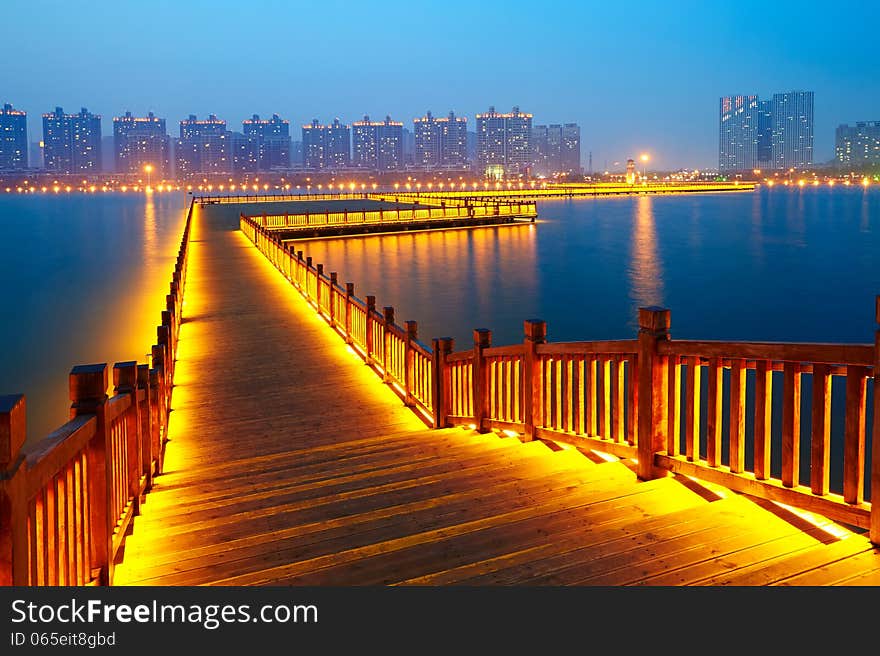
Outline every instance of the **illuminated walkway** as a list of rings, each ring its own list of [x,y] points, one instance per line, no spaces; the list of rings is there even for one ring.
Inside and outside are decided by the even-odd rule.
[[[545,445],[454,429],[430,431],[349,352],[290,285],[237,230],[237,221],[212,226],[196,211],[164,474],[157,477],[116,571],[115,584],[199,585],[288,584],[570,584],[798,583],[879,582],[880,561],[866,539],[823,521],[812,523],[770,504],[678,477],[640,483],[625,464]]]

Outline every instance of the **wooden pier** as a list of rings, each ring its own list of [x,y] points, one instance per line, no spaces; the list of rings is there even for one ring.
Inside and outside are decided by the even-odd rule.
[[[575,584],[580,585],[877,585],[880,579],[880,509],[869,501],[880,489],[880,447],[867,465],[868,435],[880,435],[877,387],[880,330],[873,344],[840,345],[701,342],[672,339],[668,309],[644,308],[638,336],[620,341],[551,343],[543,321],[525,321],[523,342],[496,347],[488,330],[475,330],[473,343],[458,352],[449,338],[421,341],[416,321],[399,323],[393,309],[365,296],[251,218],[224,219],[193,203],[151,364],[117,364],[115,397],[107,397],[107,366],[76,367],[71,374],[72,421],[42,443],[24,449],[23,398],[6,396],[0,404],[0,575],[5,584],[301,585]],[[830,445],[832,380],[845,380],[845,443],[840,453]],[[808,407],[809,449],[801,456],[801,407]],[[868,399],[874,399],[873,432],[869,425]],[[809,460],[809,478],[803,481],[801,462]]]

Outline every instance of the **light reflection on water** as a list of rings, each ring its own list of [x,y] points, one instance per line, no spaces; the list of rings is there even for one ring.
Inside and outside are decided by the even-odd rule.
[[[181,196],[111,195],[95,196],[0,196],[0,278],[5,297],[0,333],[0,394],[25,393],[27,401],[29,442],[40,438],[67,420],[70,406],[67,383],[70,369],[76,364],[135,360],[142,362],[154,342],[172,273],[184,219]]]

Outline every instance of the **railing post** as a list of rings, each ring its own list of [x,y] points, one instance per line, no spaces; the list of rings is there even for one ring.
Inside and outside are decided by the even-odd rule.
[[[434,428],[446,428],[449,404],[449,389],[446,358],[452,352],[454,340],[448,337],[432,339],[432,380],[433,420]]]
[[[296,287],[302,291],[302,282],[303,260],[303,251],[301,250],[296,252],[296,270],[297,272],[294,278]]]
[[[871,494],[871,512],[869,536],[872,543],[880,546],[880,326],[875,333],[875,340],[873,376],[873,396],[874,400],[872,438]],[[875,321],[880,325],[880,294],[875,299]]]
[[[352,327],[351,315],[352,297],[354,294],[354,283],[350,282],[347,282],[345,288],[345,341],[347,345],[352,343],[351,331]]]
[[[484,328],[473,330],[474,345],[473,368],[473,399],[474,421],[477,431],[481,433],[489,432],[489,428],[484,425],[488,413],[489,385],[489,373],[482,350],[491,346],[491,331]]]
[[[413,342],[418,341],[418,325],[416,321],[412,320],[405,321],[406,333],[405,342],[404,361],[405,405],[412,407],[415,403],[413,392],[415,385],[415,372],[414,368],[415,360],[414,355]]]
[[[315,288],[317,308],[319,316],[321,315],[322,301],[322,281],[324,265],[321,263],[316,264],[316,283]]]
[[[667,357],[658,355],[658,343],[669,340],[670,318],[670,310],[658,307],[639,308],[638,361],[639,376],[638,385],[638,436],[638,477],[644,480],[662,477],[664,472],[654,468],[654,454],[665,451],[667,447],[668,417],[668,382]]]
[[[24,394],[0,396],[0,586],[28,586],[29,560],[27,526],[27,509],[26,486],[27,466],[21,450],[26,438],[26,404]]]
[[[139,407],[137,397],[137,363],[134,361],[115,363],[113,370],[114,394],[127,394],[130,398],[130,408],[125,412],[126,432],[126,453],[127,469],[125,473],[129,498],[133,498],[133,510],[134,516],[140,514],[140,480],[142,468],[141,455],[142,450]]]
[[[110,509],[112,496],[112,466],[109,439],[110,426],[106,419],[106,409],[108,381],[107,364],[99,364],[74,366],[69,376],[69,386],[71,405],[70,418],[86,414],[95,414],[97,422],[96,433],[89,443],[88,452],[89,487],[89,506],[91,537],[90,542],[92,550],[91,563],[99,569],[98,579],[99,585],[111,585],[114,567],[112,552],[112,533],[115,522]]]
[[[328,289],[328,299],[329,309],[330,325],[335,328],[337,318],[336,317],[336,306],[335,299],[338,276],[337,272],[330,272],[330,281]]]
[[[373,337],[374,325],[373,314],[375,310],[375,295],[368,295],[366,298],[367,309],[366,307],[365,331],[366,351],[365,360],[365,364],[369,365],[373,365]]]
[[[163,411],[165,406],[162,397],[162,388],[161,371],[154,366],[149,371],[150,404],[152,424],[152,430],[150,439],[153,458],[151,465],[151,471],[157,475],[163,472],[163,436],[165,431],[167,419]]]
[[[141,422],[141,472],[145,478],[144,491],[148,491],[152,486],[153,464],[153,412],[150,382],[150,373],[148,364],[138,364],[137,369],[137,390],[144,390],[144,401],[139,410]]]
[[[391,382],[390,364],[392,359],[390,354],[392,337],[391,332],[391,328],[394,324],[394,308],[386,305],[383,309],[383,352],[382,365],[384,373],[383,381],[387,383]]]
[[[535,319],[524,321],[523,400],[523,406],[524,430],[523,441],[530,441],[534,439],[536,426],[541,426],[543,422],[542,403],[542,375],[539,357],[537,351],[538,345],[546,342],[547,329],[546,324],[543,320]]]

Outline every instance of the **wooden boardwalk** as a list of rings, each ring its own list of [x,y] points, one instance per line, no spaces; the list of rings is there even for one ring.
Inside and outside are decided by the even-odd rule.
[[[612,585],[635,584],[880,584],[880,557],[866,537],[829,522],[678,475],[641,483],[628,465],[581,451],[456,428],[431,431],[343,345],[338,337],[232,223],[210,225],[198,211],[193,218],[191,249],[164,473],[156,477],[115,571],[114,584],[166,585],[567,584]]]

